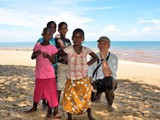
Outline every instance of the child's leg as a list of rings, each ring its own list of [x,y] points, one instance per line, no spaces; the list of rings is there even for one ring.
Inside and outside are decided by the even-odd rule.
[[[37,110],[37,103],[35,102],[33,102],[33,107],[26,112],[29,113],[33,112]]]
[[[68,119],[66,120],[72,120],[72,114],[70,113],[68,113]]]
[[[58,107],[57,105],[54,109],[53,115],[54,119],[60,119],[61,116],[57,113],[60,113],[58,111]]]
[[[44,99],[42,99],[43,110],[44,109],[48,106],[47,105],[46,100]]]
[[[51,118],[52,114],[52,110],[51,107],[48,107],[47,113],[46,117],[49,118]]]
[[[58,103],[60,103],[61,93],[61,91],[59,90],[57,90],[58,99]],[[58,107],[57,105],[56,109],[57,115],[58,113]],[[54,112],[54,114],[55,114],[55,113]]]
[[[46,117],[49,118],[52,116],[52,110],[50,106],[49,107],[49,102],[47,102],[48,110],[47,108],[47,113]]]
[[[53,116],[56,116],[58,113],[58,107],[57,105],[54,109]]]
[[[88,115],[89,120],[95,120],[92,115],[91,110],[91,108],[89,108],[87,109]]]
[[[58,102],[60,103],[61,91],[59,90],[57,90],[58,96]]]

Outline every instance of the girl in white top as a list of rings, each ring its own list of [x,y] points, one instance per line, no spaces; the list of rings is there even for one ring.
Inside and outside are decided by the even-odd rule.
[[[73,45],[71,46],[69,46],[64,49],[64,52],[68,54],[68,80],[66,81],[63,99],[63,102],[62,100],[64,110],[68,113],[68,120],[72,120],[72,114],[81,114],[87,111],[89,120],[94,120],[91,113],[91,85],[88,76],[87,77],[88,67],[86,66],[90,65],[96,61],[98,57],[96,55],[92,50],[84,46],[82,46],[82,42],[84,41],[84,34],[83,30],[78,28],[73,31],[73,37],[72,35]],[[93,58],[91,60],[87,62],[87,55],[89,55]]]

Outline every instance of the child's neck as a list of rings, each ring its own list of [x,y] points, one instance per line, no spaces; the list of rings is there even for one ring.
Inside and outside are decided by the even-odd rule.
[[[62,39],[65,39],[65,35],[60,35]]]
[[[73,47],[76,53],[79,54],[83,51],[82,50],[83,46],[79,45],[73,45]]]
[[[41,45],[46,46],[50,44],[49,41],[45,42],[45,41],[41,43]]]

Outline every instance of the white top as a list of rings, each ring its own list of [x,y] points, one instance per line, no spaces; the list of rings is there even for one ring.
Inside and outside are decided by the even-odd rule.
[[[112,72],[111,76],[115,79],[117,79],[117,75],[118,61],[118,57],[114,54],[110,52],[110,54],[109,58],[107,62]],[[103,76],[102,66],[102,65],[98,68],[97,73],[97,78],[96,76],[96,72],[93,78],[93,80],[99,79],[103,79],[104,75]],[[97,66],[97,62],[96,62],[90,66],[89,67],[88,76],[91,77],[92,77],[94,71],[98,65]],[[99,59],[99,65],[101,63],[100,52],[96,53]],[[107,53],[107,55],[106,58],[108,55]]]

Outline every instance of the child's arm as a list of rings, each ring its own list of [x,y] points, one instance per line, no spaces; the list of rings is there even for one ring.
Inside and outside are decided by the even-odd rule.
[[[44,52],[42,53],[44,58],[48,58],[51,63],[54,64],[56,62],[55,57],[56,59],[56,54],[53,54],[51,57],[48,53]]]
[[[62,41],[61,39],[57,39],[57,42],[61,49],[63,50],[65,47],[66,49],[66,47]]]
[[[92,64],[98,60],[98,56],[93,52],[92,51],[89,55],[93,58],[91,60],[87,62],[87,65],[91,65]]]
[[[61,39],[60,35],[58,33],[55,38],[58,44],[62,50],[66,47]]]
[[[42,53],[40,52],[42,51],[38,50],[37,51],[32,53],[31,58],[32,60],[36,58],[36,57]]]

